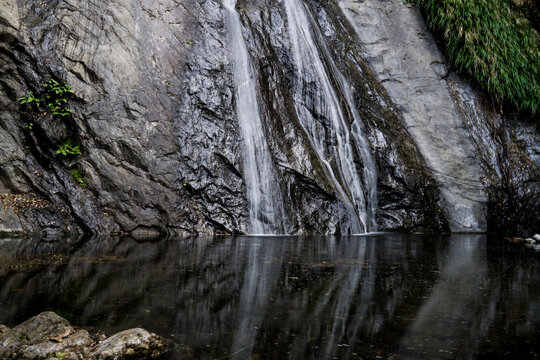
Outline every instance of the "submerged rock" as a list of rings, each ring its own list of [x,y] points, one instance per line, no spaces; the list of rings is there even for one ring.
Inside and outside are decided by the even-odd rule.
[[[73,328],[67,320],[52,312],[44,312],[11,329],[0,325],[0,358],[8,360],[13,359],[63,359],[67,360],[86,359],[106,360],[113,359],[155,359],[165,354],[167,350],[167,344],[158,336],[141,329],[126,330],[111,337],[97,344],[92,339],[87,331]]]

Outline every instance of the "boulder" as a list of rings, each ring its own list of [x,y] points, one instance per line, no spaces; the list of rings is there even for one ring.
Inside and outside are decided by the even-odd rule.
[[[56,358],[58,354],[65,359],[73,358],[77,359],[79,355],[83,355],[90,350],[91,346],[94,345],[87,331],[83,330],[75,330],[68,321],[52,312],[44,312],[13,328],[3,332],[0,336],[0,359],[39,359]]]
[[[90,359],[102,360],[131,359],[156,359],[167,353],[167,345],[163,339],[156,335],[140,328],[123,331],[97,344],[92,339],[89,333],[85,330],[73,328],[67,320],[52,312],[44,312],[11,329],[0,324],[0,359],[10,360],[21,359],[61,359],[65,360]]]
[[[8,331],[10,329],[4,325],[0,325],[0,335]]]
[[[90,359],[101,360],[132,359],[154,359],[163,356],[167,350],[167,346],[160,337],[145,330],[140,328],[135,328],[118,333],[99,343],[95,348],[90,355]]]

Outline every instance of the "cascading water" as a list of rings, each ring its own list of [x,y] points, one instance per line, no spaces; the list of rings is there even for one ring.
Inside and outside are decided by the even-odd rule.
[[[236,107],[239,124],[244,142],[244,174],[246,185],[249,210],[250,224],[249,232],[253,234],[285,234],[287,230],[287,220],[284,208],[282,197],[273,163],[262,127],[262,123],[257,102],[257,96],[253,71],[248,52],[243,36],[239,14],[235,10],[236,0],[223,0],[223,4],[227,12],[227,20],[231,44],[231,52],[234,64],[234,78],[236,89]]]
[[[289,35],[291,40],[295,66],[294,102],[297,114],[319,158],[324,165],[338,195],[348,208],[349,216],[349,233],[361,233],[375,230],[376,188],[376,168],[369,152],[367,142],[363,136],[360,119],[353,102],[350,86],[334,64],[311,16],[301,0],[284,0],[288,21]],[[346,105],[350,119],[350,130],[336,89],[332,86],[330,70]],[[363,165],[363,184],[354,157],[353,141]],[[320,51],[313,34],[319,38]],[[322,57],[328,64],[326,68],[323,62]]]

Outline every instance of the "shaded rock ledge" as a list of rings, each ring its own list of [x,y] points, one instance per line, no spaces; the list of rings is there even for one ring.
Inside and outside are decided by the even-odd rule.
[[[125,330],[97,343],[86,330],[73,328],[67,320],[52,312],[44,312],[11,329],[0,324],[0,358],[6,360],[13,359],[41,359],[50,360],[54,359],[71,360],[81,359],[102,360],[125,359],[160,359],[166,354],[168,347],[165,340],[157,335],[140,328]]]

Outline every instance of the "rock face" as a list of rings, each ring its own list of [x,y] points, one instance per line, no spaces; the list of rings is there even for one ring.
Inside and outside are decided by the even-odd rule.
[[[489,196],[487,211],[488,229],[502,233],[516,234],[524,237],[531,236],[536,229],[540,228],[540,204],[539,200],[540,186],[540,163],[536,153],[536,147],[540,140],[540,134],[537,125],[527,123],[520,120],[510,119],[493,110],[481,95],[453,73],[448,80],[454,100],[463,120],[473,144],[477,160],[481,168],[482,181]]]
[[[357,1],[345,0],[340,2],[340,6],[354,27],[365,56],[380,82],[387,90],[407,128],[418,147],[431,172],[441,187],[442,199],[451,230],[458,232],[496,230],[515,231],[525,233],[539,227],[540,204],[530,196],[538,198],[540,189],[540,171],[538,159],[538,127],[521,122],[510,122],[492,110],[482,94],[473,91],[459,76],[449,69],[443,57],[425,26],[418,8],[410,5],[405,6],[401,0],[384,1],[374,0]],[[512,137],[523,144],[520,148]]]
[[[440,184],[445,208],[452,231],[485,231],[487,227],[484,205],[487,201],[487,194],[480,180],[480,167],[474,155],[474,149],[462,120],[452,99],[446,79],[448,71],[443,57],[427,30],[417,9],[404,6],[402,1],[380,1],[376,0],[359,2],[350,0],[339,3],[356,31],[365,54],[378,79],[388,91],[415,142],[418,146],[431,172]]]
[[[125,359],[151,359],[158,358],[165,354],[167,347],[161,338],[142,329],[135,329],[127,330],[112,336],[96,345],[86,330],[76,330],[64,319],[52,312],[44,312],[11,329],[0,328],[0,357],[7,360],[12,359],[59,359],[74,360],[82,358],[100,360]]]
[[[0,210],[0,231],[92,232],[175,233],[239,233],[247,231],[248,215],[242,156],[243,144],[236,115],[233,73],[223,6],[219,0],[110,1],[97,3],[78,0],[52,2],[4,0],[0,7],[0,194],[30,194],[46,204],[42,209]],[[385,79],[375,65],[364,60],[366,49],[344,15],[353,5],[343,1],[344,11],[335,2],[304,0],[306,10],[314,20],[311,31],[315,34],[330,79],[341,102],[352,101],[360,118],[378,172],[376,189],[362,189],[366,193],[377,191],[376,223],[379,230],[414,231],[485,230],[485,220],[470,221],[470,212],[483,214],[487,194],[478,179],[478,163],[471,152],[466,127],[453,117],[457,111],[447,91],[444,64],[427,64],[437,91],[423,98],[397,96],[390,84],[412,81],[391,70]],[[301,125],[293,103],[294,64],[284,4],[263,0],[255,2],[241,0],[237,5],[254,69],[263,125],[293,234],[346,232],[347,212]],[[31,91],[40,96],[41,84],[52,78],[63,79],[74,88],[74,96],[69,100],[72,116],[59,120],[20,106],[16,100]],[[56,154],[57,146],[70,137],[80,144],[82,155],[70,158]],[[426,151],[425,132],[443,147],[458,153]],[[430,128],[430,120],[443,113],[448,123],[444,128]],[[317,82],[306,90],[306,103],[316,103]],[[75,168],[85,176],[84,187],[79,186],[70,174]],[[338,80],[340,75],[347,79],[352,100],[348,99]],[[320,137],[325,137],[327,118],[313,113],[321,124]],[[410,120],[427,125],[425,130],[418,129]],[[352,127],[352,114],[345,115],[348,128]],[[388,66],[397,70],[402,65],[389,62]],[[427,118],[417,114],[417,110],[430,114]],[[519,136],[530,139],[526,129]],[[358,152],[354,158],[362,168]],[[466,164],[455,173],[455,165]]]

